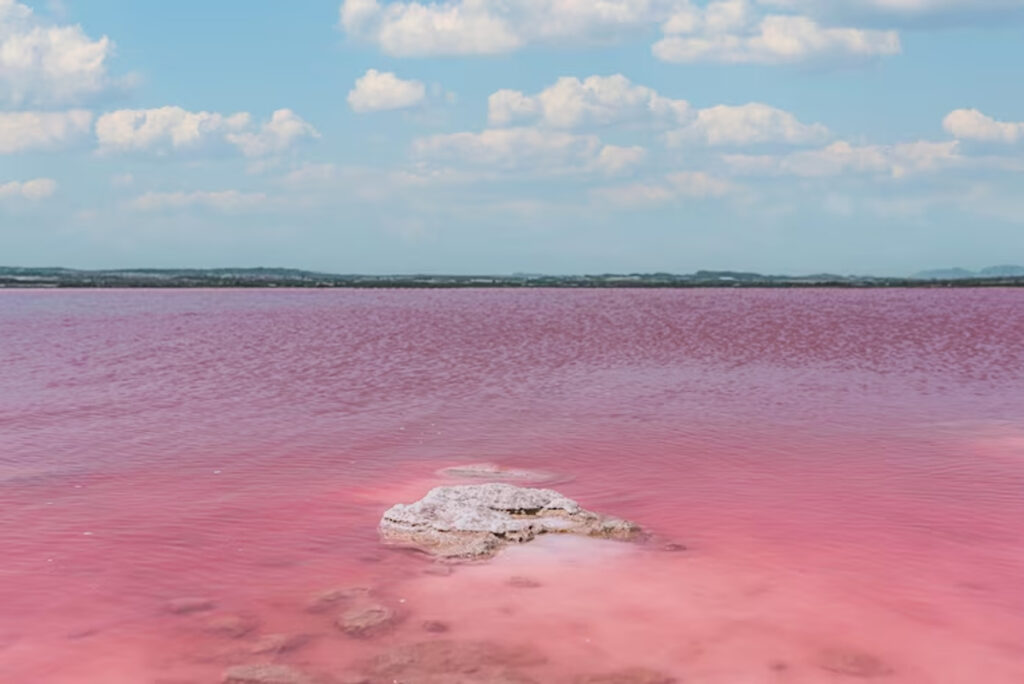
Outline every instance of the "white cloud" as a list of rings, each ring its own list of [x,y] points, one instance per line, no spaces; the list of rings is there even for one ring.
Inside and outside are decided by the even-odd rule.
[[[724,105],[694,110],[686,100],[667,98],[651,88],[633,83],[623,75],[595,76],[585,78],[563,77],[534,96],[515,90],[500,90],[489,96],[488,119],[491,126],[530,123],[558,129],[571,129],[593,125],[642,122],[679,126],[665,135],[669,144],[702,143],[710,145],[745,145],[761,143],[809,144],[825,142],[831,135],[826,126],[816,123],[804,124],[789,112],[760,103],[731,106]]]
[[[554,169],[575,166],[592,161],[600,153],[600,143],[596,136],[582,136],[561,132],[547,131],[534,128],[487,129],[479,133],[465,132],[438,135],[417,139],[413,145],[414,154],[419,157],[447,161],[456,161],[477,166],[487,166],[508,170],[528,168],[541,168]]]
[[[254,157],[283,151],[301,137],[319,137],[315,129],[289,109],[275,111],[270,121],[265,123],[257,130],[252,130],[252,118],[249,113],[241,112],[230,115],[207,112],[191,112],[176,106],[166,106],[161,108],[138,110],[119,110],[102,115],[96,122],[95,130],[101,151],[147,151],[161,153],[185,149],[196,149],[216,141],[227,142],[236,146],[247,156]]]
[[[794,62],[812,58],[859,58],[895,54],[901,50],[897,32],[822,25],[808,16],[791,14],[764,15],[760,7],[747,0],[716,0],[702,7],[685,0],[456,0],[406,1],[344,0],[340,13],[341,26],[350,36],[376,44],[385,53],[395,56],[463,55],[506,53],[532,44],[601,43],[643,33],[660,23],[667,36],[654,47],[655,54],[665,61]],[[798,9],[796,0],[780,0],[775,7]]]
[[[936,170],[962,162],[963,158],[959,154],[957,142],[939,142],[921,141],[891,145],[874,145],[856,146],[844,141],[839,141],[821,149],[800,151],[784,156],[764,155],[727,155],[722,158],[737,173],[755,175],[790,175],[809,178],[836,176],[846,174],[864,174],[897,178],[913,173]]]
[[[400,109],[411,107],[424,101],[426,94],[426,89],[423,83],[413,80],[405,80],[398,78],[393,72],[381,72],[375,69],[370,69],[356,81],[355,86],[348,94],[347,101],[353,110],[360,113]]]
[[[617,175],[636,167],[646,158],[646,151],[643,147],[637,146],[624,147],[612,145],[605,145],[598,154],[593,163],[593,167],[609,175]]]
[[[159,108],[140,110],[125,109],[103,114],[96,122],[96,134],[101,149],[124,151],[161,150],[196,147],[227,131],[244,129],[251,121],[248,113],[237,113],[229,116],[208,112],[191,112],[176,106],[166,106]]]
[[[238,213],[258,209],[265,206],[269,200],[264,193],[244,193],[234,190],[224,191],[203,191],[163,193],[149,192],[135,198],[129,204],[130,209],[143,212],[158,212],[170,210],[181,210],[196,207],[208,208],[227,213]]]
[[[893,13],[924,14],[957,10],[988,11],[1024,7],[1024,3],[1020,0],[860,0],[844,0],[848,4],[866,4],[867,6]],[[817,0],[820,4],[823,0]]]
[[[107,71],[107,61],[113,51],[114,46],[107,36],[93,40],[77,25],[51,25],[38,18],[30,8],[13,0],[0,0],[0,98],[18,104],[26,102],[58,103],[72,101],[103,91],[112,84]]]
[[[531,127],[488,129],[478,133],[470,132],[437,135],[418,139],[412,144],[415,157],[432,162],[455,163],[505,172],[560,173],[599,172],[609,174],[621,172],[636,164],[643,156],[642,148],[603,145],[595,135],[582,135]]]
[[[84,110],[72,110],[64,112],[40,112],[32,111],[10,112],[0,112],[0,154],[9,154],[31,149],[46,148],[56,148],[88,133],[92,122],[92,114]]]
[[[56,181],[46,178],[39,178],[27,181],[11,181],[0,185],[0,199],[17,198],[35,201],[47,198],[53,195],[57,187]],[[0,12],[4,8],[0,7]]]
[[[247,157],[258,157],[283,152],[299,140],[306,138],[319,138],[320,134],[314,127],[289,109],[279,109],[273,113],[270,121],[263,124],[258,132],[229,132],[225,138],[240,149]]]
[[[509,51],[520,46],[522,41],[508,21],[485,2],[470,0],[421,4],[417,2],[392,2],[382,5],[375,0],[345,0],[341,7],[341,24],[349,34],[377,43],[385,53],[397,56],[420,56],[438,54],[491,54]]]
[[[731,181],[710,175],[704,172],[686,171],[668,174],[661,181],[653,183],[640,183],[604,188],[594,192],[596,197],[620,206],[637,206],[668,203],[684,199],[699,199],[720,198],[736,192],[737,188]]]
[[[829,129],[820,123],[807,124],[800,122],[792,113],[761,103],[751,103],[740,106],[721,105],[699,110],[693,120],[685,126],[669,132],[666,136],[668,144],[675,146],[691,142],[698,142],[713,146],[734,145],[746,145],[762,143],[808,144],[824,142],[830,135]]]
[[[878,17],[892,21],[901,20],[926,19],[938,17],[957,17],[998,16],[1007,12],[1024,8],[1024,0],[758,0],[759,4],[792,10],[797,10],[820,15],[842,14],[847,16]]]
[[[341,26],[351,36],[375,43],[387,54],[398,56],[493,54],[508,52],[530,44],[545,43],[549,44],[601,42],[638,32],[664,18],[668,6],[677,0],[520,0],[514,3],[503,0],[437,0],[422,2],[398,1],[381,3],[376,0],[344,0],[340,10]]]
[[[634,84],[622,74],[607,76],[591,76],[583,80],[573,77],[561,77],[555,83],[532,97],[516,90],[500,90],[490,96],[488,116],[491,125],[500,126],[524,120],[538,119],[545,125],[558,128],[573,128],[585,125],[602,125],[621,122],[654,119],[675,123],[682,121],[689,115],[689,104],[685,101],[663,97],[651,88]]]
[[[976,109],[958,109],[946,116],[943,122],[944,129],[958,139],[991,142],[1014,143],[1024,138],[1024,122],[1002,122],[988,116]]]
[[[667,62],[793,63],[813,59],[861,59],[901,53],[900,35],[895,31],[823,26],[810,17],[799,15],[777,15],[757,16],[748,0],[716,0],[703,9],[687,3],[661,26],[666,36],[651,48],[657,58]]]
[[[490,94],[488,101],[488,119],[491,125],[498,126],[505,126],[515,122],[535,118],[540,114],[540,103],[537,97],[526,96],[522,91],[503,89]]]

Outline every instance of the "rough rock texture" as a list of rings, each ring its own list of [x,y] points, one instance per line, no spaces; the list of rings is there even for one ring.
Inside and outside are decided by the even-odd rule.
[[[278,665],[243,665],[229,668],[225,673],[222,680],[224,684],[312,684],[313,679],[293,667]]]
[[[361,670],[363,677],[357,680],[371,684],[391,684],[396,681],[405,684],[537,684],[535,680],[518,669],[542,664],[547,661],[543,654],[529,647],[513,647],[482,641],[437,640],[400,645],[363,664]]]
[[[499,483],[435,488],[415,504],[398,504],[385,512],[379,527],[383,539],[390,543],[418,548],[441,558],[454,560],[486,558],[492,556],[507,544],[528,542],[543,533],[566,533],[617,540],[636,540],[644,536],[638,525],[622,519],[598,514],[584,509],[576,502],[552,490],[528,488]]]
[[[388,630],[398,621],[398,617],[394,611],[386,606],[376,603],[365,603],[349,609],[339,615],[335,622],[336,626],[347,634],[354,637],[370,637]]]
[[[680,680],[664,673],[644,668],[629,668],[609,673],[590,675],[581,675],[574,680],[574,684],[674,684]]]
[[[249,651],[253,654],[258,655],[268,654],[273,655],[278,655],[295,651],[301,649],[313,640],[311,635],[300,633],[289,634],[285,633],[263,635],[259,638]]]

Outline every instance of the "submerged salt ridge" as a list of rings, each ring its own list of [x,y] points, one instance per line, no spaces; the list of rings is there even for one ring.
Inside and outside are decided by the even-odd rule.
[[[1024,428],[1019,420],[1024,368],[1022,292],[994,290],[945,292],[13,292],[0,294],[0,573],[0,680],[71,684],[194,684],[220,681],[230,667],[268,663],[320,677],[452,676],[359,668],[359,663],[401,661],[417,647],[423,660],[483,661],[487,673],[556,683],[644,669],[691,682],[1020,682],[1024,657],[1024,501]],[[480,564],[441,571],[417,555],[381,546],[376,529],[382,513],[394,503],[412,503],[452,478],[438,470],[483,460],[551,476],[535,486],[552,487],[593,510],[625,517],[687,550],[545,536]],[[372,621],[377,603],[396,618],[379,632],[356,637],[337,626],[344,614]],[[371,593],[312,613],[310,601],[361,587]],[[210,607],[176,613],[167,607],[185,598]],[[501,663],[508,652],[529,654],[533,665]]]

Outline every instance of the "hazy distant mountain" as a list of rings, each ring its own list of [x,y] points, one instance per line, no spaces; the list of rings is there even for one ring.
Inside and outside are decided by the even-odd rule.
[[[949,280],[977,278],[1012,277],[1024,276],[1024,266],[1012,265],[1001,265],[984,268],[979,271],[973,271],[961,268],[937,269],[923,271],[910,276],[914,279]]]
[[[1014,265],[999,265],[982,269],[979,274],[984,277],[1011,277],[1024,276],[1024,266]]]
[[[919,279],[949,280],[952,279],[967,279],[977,277],[976,272],[961,268],[949,268],[945,269],[935,269],[923,271],[913,274],[910,278]]]

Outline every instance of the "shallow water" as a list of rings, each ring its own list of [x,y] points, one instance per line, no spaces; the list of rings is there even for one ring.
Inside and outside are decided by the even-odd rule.
[[[533,646],[545,659],[521,671],[539,682],[571,682],[574,676],[645,665],[694,684],[779,682],[1014,683],[1024,681],[1024,294],[1013,290],[821,291],[0,291],[0,681],[48,684],[198,684],[217,681],[233,663],[277,662],[340,679],[359,661],[402,643],[444,638]],[[485,461],[551,471],[564,478],[556,488],[590,508],[631,518],[686,551],[557,538],[510,550],[491,562],[440,575],[422,557],[380,547],[374,529],[383,509],[446,482],[441,467]],[[309,613],[306,605],[319,591],[368,585],[403,618],[391,632],[355,640],[332,626],[335,612]],[[250,654],[262,634],[309,634],[312,641],[287,653]],[[215,609],[181,616],[167,611],[167,602],[186,597],[208,598]],[[443,622],[443,635],[423,629],[427,620]]]

